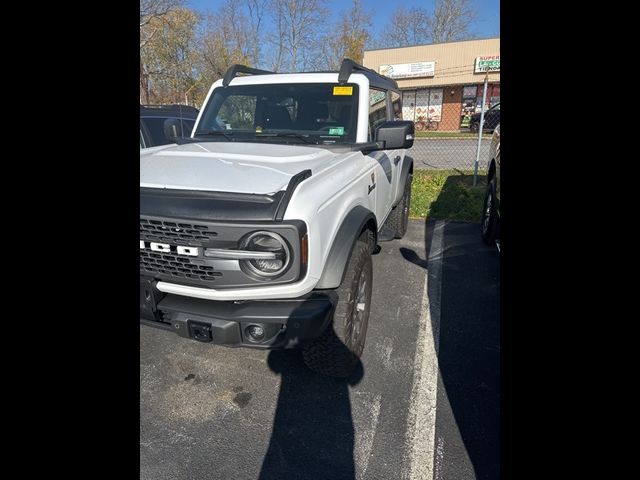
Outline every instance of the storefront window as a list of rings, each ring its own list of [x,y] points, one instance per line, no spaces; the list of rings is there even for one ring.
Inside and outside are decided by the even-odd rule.
[[[460,128],[468,128],[469,126],[471,116],[475,113],[480,113],[482,109],[482,102],[484,85],[471,85],[463,87],[463,95],[461,113],[461,119]],[[485,111],[497,104],[500,103],[500,84],[489,84],[487,87],[487,93]]]
[[[500,85],[498,84],[494,84],[491,92],[490,103],[491,106],[495,105],[500,102]]]
[[[469,86],[463,86],[463,94],[461,114],[461,121],[460,128],[468,128],[469,126],[471,116],[475,111],[475,106],[477,95],[478,88],[474,85]]]
[[[416,90],[407,90],[402,92],[403,118],[406,120],[415,121],[415,110],[416,94]]]

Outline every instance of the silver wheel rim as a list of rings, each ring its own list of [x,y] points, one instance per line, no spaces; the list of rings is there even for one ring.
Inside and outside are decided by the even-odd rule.
[[[367,294],[367,281],[364,268],[360,274],[355,294],[353,310],[349,332],[349,343],[352,351],[358,355],[361,353],[361,335],[367,312],[367,305],[368,301]]]

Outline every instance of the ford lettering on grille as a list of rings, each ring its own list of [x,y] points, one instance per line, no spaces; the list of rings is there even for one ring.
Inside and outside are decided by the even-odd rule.
[[[179,255],[183,255],[188,256],[195,257],[199,256],[199,247],[188,246],[172,245],[164,243],[152,242],[147,242],[140,240],[140,249],[150,248],[152,251],[166,253],[175,253]]]

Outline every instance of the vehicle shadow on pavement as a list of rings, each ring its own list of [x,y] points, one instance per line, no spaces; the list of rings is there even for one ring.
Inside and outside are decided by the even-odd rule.
[[[268,364],[271,370],[281,375],[281,383],[270,442],[258,480],[293,479],[355,479],[354,450],[354,429],[348,388],[359,383],[365,373],[360,361],[349,379],[341,379],[322,376],[311,371],[304,365],[301,352],[297,350],[274,350],[269,353]]]
[[[441,248],[431,248],[434,237],[435,221],[425,221],[426,259],[406,247],[400,249],[403,258],[426,269],[428,273],[428,296],[433,335],[436,340],[439,371],[437,399],[435,448],[438,453],[434,467],[434,478],[453,479],[500,479],[500,369],[499,254],[496,248],[487,246],[480,240],[480,224],[446,221],[438,234],[442,234]]]

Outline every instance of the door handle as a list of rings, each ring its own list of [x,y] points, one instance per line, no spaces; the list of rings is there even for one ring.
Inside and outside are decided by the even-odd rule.
[[[394,158],[394,165],[396,165],[400,162],[401,158],[399,155]]]

